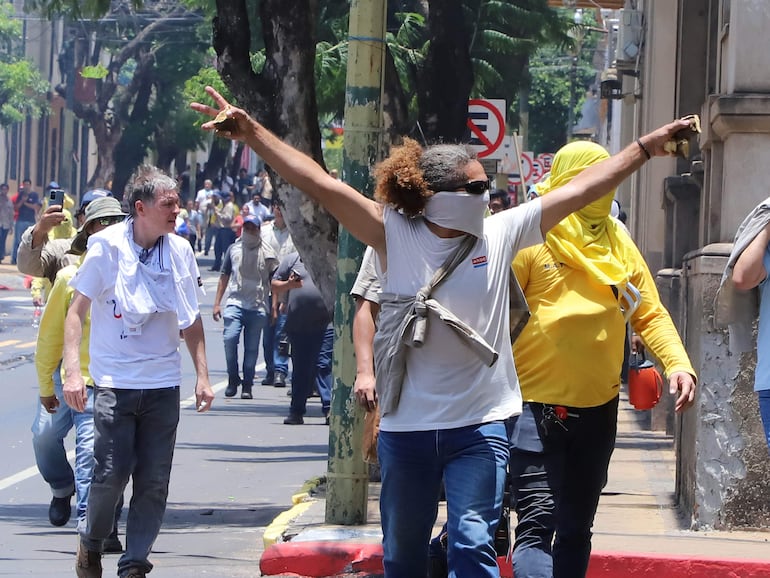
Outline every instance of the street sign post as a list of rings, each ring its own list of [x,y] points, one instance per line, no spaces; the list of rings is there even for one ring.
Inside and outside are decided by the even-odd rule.
[[[476,152],[480,159],[492,159],[501,160],[503,153],[501,148],[505,135],[506,100],[502,99],[471,99],[468,103],[468,118],[467,123],[471,136],[470,145]]]

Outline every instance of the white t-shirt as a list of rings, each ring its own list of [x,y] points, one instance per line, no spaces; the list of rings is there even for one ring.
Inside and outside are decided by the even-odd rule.
[[[261,230],[262,242],[269,244],[272,248],[279,262],[285,257],[296,251],[293,241],[286,226],[282,229],[278,229],[272,222],[262,223]]]
[[[205,214],[207,208],[211,201],[213,194],[213,190],[209,190],[205,189],[201,189],[197,192],[195,201],[198,203],[198,209],[201,214]]]
[[[181,359],[179,351],[179,326],[176,312],[154,313],[142,327],[141,334],[133,335],[126,332],[118,303],[115,296],[115,281],[118,276],[118,247],[96,242],[90,246],[82,265],[69,284],[91,300],[90,364],[89,370],[95,384],[99,386],[126,389],[154,389],[179,386],[181,381]],[[194,279],[201,278],[190,243],[170,234],[171,249],[180,253]],[[160,251],[156,250],[151,252],[146,264],[158,270],[165,265],[161,264]]]
[[[379,260],[372,247],[367,246],[363,256],[360,268],[352,289],[350,291],[350,295],[361,298],[374,303],[379,303],[379,295],[382,285],[381,281],[385,276],[382,272],[379,266]]]
[[[424,345],[420,348],[407,348],[406,372],[399,404],[396,410],[381,417],[382,431],[418,431],[455,428],[505,419],[521,412],[522,401],[512,353],[509,331],[509,271],[513,257],[519,249],[544,242],[540,231],[541,204],[539,200],[493,215],[484,220],[484,238],[478,240],[468,257],[430,295],[479,333],[500,355],[493,367],[488,367],[443,323],[431,314]],[[421,217],[408,218],[386,207],[385,220],[387,255],[387,275],[384,281],[384,292],[413,296],[429,282],[436,270],[461,241],[463,237],[441,238],[431,232]]]

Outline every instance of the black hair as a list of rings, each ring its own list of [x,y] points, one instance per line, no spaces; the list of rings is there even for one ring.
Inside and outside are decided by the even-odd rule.
[[[490,193],[490,200],[495,199],[499,199],[503,202],[503,207],[506,209],[510,208],[511,201],[510,196],[507,191],[497,188]]]

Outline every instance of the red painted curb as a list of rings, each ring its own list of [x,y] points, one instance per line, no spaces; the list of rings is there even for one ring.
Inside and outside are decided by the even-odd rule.
[[[587,578],[639,578],[662,577],[693,578],[770,578],[770,561],[733,559],[702,558],[698,559],[672,555],[607,552],[592,552]],[[383,573],[381,544],[364,543],[328,542],[289,542],[274,544],[265,551],[260,561],[260,572],[266,576],[290,573],[306,578],[324,578],[341,574],[360,573],[364,576]],[[498,561],[502,578],[513,578],[511,565],[502,556]]]
[[[703,558],[696,558],[662,554],[647,554],[612,552],[596,552],[591,554],[587,578],[648,578],[654,576],[675,576],[679,578],[768,578],[770,574],[770,561],[733,559]]]
[[[338,574],[356,572],[383,573],[381,544],[360,544],[328,541],[330,542],[289,542],[274,544],[265,551],[260,561],[260,570],[263,575],[275,575],[288,572],[304,577],[317,578],[333,576]]]

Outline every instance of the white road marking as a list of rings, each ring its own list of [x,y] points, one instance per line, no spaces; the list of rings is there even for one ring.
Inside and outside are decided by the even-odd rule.
[[[37,466],[32,466],[5,478],[0,479],[0,491],[4,490],[33,477],[39,474]],[[190,407],[194,407],[196,401],[195,394],[181,401],[180,406],[183,409]],[[225,389],[227,385],[227,380],[224,380],[212,386],[215,393]],[[68,460],[71,461],[75,459],[75,450],[73,449],[66,454]],[[264,362],[256,366],[257,371],[264,369]]]

